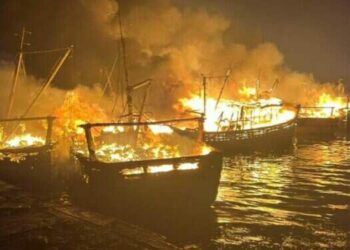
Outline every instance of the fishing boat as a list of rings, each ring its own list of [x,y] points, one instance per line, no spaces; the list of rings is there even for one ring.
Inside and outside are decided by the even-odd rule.
[[[296,127],[296,115],[294,118],[282,123],[258,128],[242,129],[234,129],[225,131],[209,132],[205,131],[203,134],[203,141],[209,145],[217,149],[227,153],[234,152],[248,151],[263,150],[282,149],[292,145]],[[175,129],[179,133],[193,138],[197,136],[198,132],[197,130],[189,129]]]
[[[42,182],[50,183],[51,159],[51,151],[54,145],[52,142],[52,130],[53,122],[55,118],[51,116],[41,117],[28,117],[42,95],[54,80],[64,63],[72,52],[73,47],[50,50],[30,51],[25,51],[23,46],[28,45],[25,41],[27,35],[32,34],[23,27],[21,35],[20,45],[10,91],[6,112],[3,119],[0,120],[0,171],[3,176],[8,179],[16,182],[21,181],[24,185],[27,181],[32,184],[36,183],[39,187]],[[24,57],[33,54],[53,53],[64,52],[56,63],[52,68],[50,73],[28,104],[23,113],[14,119],[13,109],[16,103],[15,98],[19,80],[21,73],[26,75]],[[42,124],[46,121],[46,126]]]
[[[297,121],[298,126],[297,127],[297,135],[299,138],[306,137],[335,137],[336,133],[340,128],[340,124],[343,116],[341,113],[341,109],[337,109],[336,107],[302,107],[299,115]]]
[[[11,182],[20,182],[24,184],[42,183],[46,181],[49,182],[51,171],[51,154],[54,144],[52,141],[52,128],[55,117],[28,117],[26,118],[17,118],[1,119],[0,122],[2,131],[1,135],[0,154],[0,174],[2,178]],[[21,127],[23,130],[23,124],[27,124],[33,122],[40,125],[40,132],[34,135],[28,132],[22,133],[16,133],[16,128]],[[42,126],[41,126],[43,122],[45,122],[46,132]],[[10,132],[7,134],[3,132],[6,130]]]
[[[202,140],[209,145],[217,149],[226,153],[232,153],[246,151],[281,149],[291,146],[293,141],[298,113],[298,107],[285,107],[280,99],[271,97],[263,98],[256,97],[248,102],[239,102],[232,100],[225,100],[221,99],[222,89],[217,100],[211,99],[207,100],[206,87],[207,82],[206,77],[203,77],[203,99],[191,100],[188,101],[190,108],[198,108],[191,111],[201,114],[204,124]],[[187,128],[173,128],[177,133],[194,138],[198,135],[198,130]]]
[[[218,189],[222,167],[222,157],[218,152],[200,153],[185,155],[174,155],[168,152],[160,156],[159,151],[161,147],[158,142],[154,149],[149,149],[154,153],[150,158],[144,159],[138,158],[136,153],[133,153],[136,146],[129,147],[125,147],[125,143],[120,143],[110,144],[116,149],[123,147],[126,149],[121,153],[117,153],[109,151],[106,159],[106,153],[101,153],[101,148],[106,147],[104,144],[106,140],[105,135],[101,139],[99,135],[95,137],[92,131],[102,127],[129,127],[124,131],[130,131],[134,128],[141,126],[146,127],[157,126],[161,125],[163,130],[171,128],[163,125],[173,121],[166,121],[131,123],[108,123],[86,124],[81,126],[85,131],[88,154],[77,152],[76,156],[83,167],[83,171],[88,180],[89,194],[94,195],[99,203],[103,200],[113,203],[118,208],[122,208],[142,210],[161,208],[178,209],[192,209],[195,207],[209,207],[215,200]],[[142,151],[147,150],[142,139],[140,136]],[[134,129],[140,134],[140,128]],[[115,135],[116,140],[120,135]],[[193,118],[185,120],[186,121],[193,120]],[[96,147],[99,142],[100,146]]]

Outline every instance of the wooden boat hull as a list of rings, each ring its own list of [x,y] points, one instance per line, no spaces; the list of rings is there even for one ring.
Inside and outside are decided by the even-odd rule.
[[[280,150],[293,145],[293,138],[295,134],[296,122],[295,120],[291,120],[291,121],[273,126],[262,128],[256,129],[242,130],[223,132],[204,132],[204,142],[213,147],[217,149],[226,153],[231,153],[247,151],[263,150],[261,151],[277,149]],[[176,129],[177,132],[190,137],[195,138],[198,134],[198,132],[193,130],[189,131],[185,130],[185,131]]]
[[[6,181],[17,184],[34,187],[35,186],[39,187],[43,184],[47,184],[50,183],[51,175],[51,164],[52,166],[51,152],[52,146],[46,146],[33,149],[16,150],[13,152],[1,153],[0,164],[0,177]]]
[[[338,118],[298,118],[297,122],[298,126],[297,129],[297,133],[298,137],[306,137],[310,136],[313,137],[318,136],[322,137],[327,136],[327,137],[331,136],[335,136],[335,134],[338,128],[339,120]]]
[[[114,163],[104,164],[100,162],[91,162],[88,158],[82,157],[78,157],[88,177],[88,184],[89,194],[95,194],[89,197],[94,199],[95,205],[97,205],[103,201],[112,206],[119,209],[138,210],[170,209],[192,209],[195,207],[208,207],[216,200],[222,167],[222,158],[219,153],[215,152],[204,156],[198,156],[195,158],[187,158],[192,162],[197,162],[199,167],[197,169],[183,170],[175,170],[167,172],[152,173],[129,176],[125,176],[119,173],[119,170],[126,167],[133,167],[138,166],[172,164],[186,163],[187,157],[179,158],[145,161],[123,163]]]

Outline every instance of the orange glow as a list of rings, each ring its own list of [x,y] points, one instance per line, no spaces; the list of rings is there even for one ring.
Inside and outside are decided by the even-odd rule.
[[[190,151],[181,149],[180,146],[173,142],[173,131],[171,127],[166,125],[149,125],[146,127],[144,126],[140,127],[139,131],[138,142],[135,141],[136,137],[136,127],[131,130],[124,130],[127,132],[122,133],[117,129],[112,129],[111,126],[106,127],[101,130],[105,133],[107,127],[111,137],[116,136],[125,136],[127,142],[120,143],[114,142],[113,143],[101,141],[99,145],[96,145],[96,155],[99,160],[106,162],[117,162],[134,161],[152,159],[162,159],[179,157],[185,155],[192,155],[199,154],[203,155],[208,154],[212,151],[212,148],[204,145],[200,142],[199,143],[193,142],[194,147],[190,147]]]
[[[55,121],[54,131],[54,135],[59,138],[63,136],[64,137],[70,137],[84,134],[84,129],[77,127],[80,125],[89,122],[104,122],[109,120],[108,117],[102,109],[98,105],[85,102],[81,99],[78,92],[71,91],[67,93],[63,105],[54,112],[54,116],[58,118]]]
[[[295,110],[288,109],[282,106],[282,102],[279,98],[255,99],[256,93],[255,88],[242,87],[238,92],[242,95],[242,99],[250,98],[246,101],[221,99],[218,105],[215,98],[211,97],[207,97],[206,102],[206,119],[204,125],[205,131],[210,132],[259,128],[278,124],[286,122],[294,118],[296,114]],[[203,113],[203,98],[193,95],[189,98],[184,98],[180,99],[181,108],[184,110],[190,109],[197,112]]]
[[[345,97],[337,96],[333,96],[327,93],[323,93],[319,96],[318,100],[312,108],[302,108],[301,111],[301,116],[304,117],[326,118],[335,117],[340,117],[342,114],[342,109],[346,108],[347,104],[346,99]]]
[[[28,133],[25,134],[16,136],[11,138],[4,142],[4,147],[13,148],[19,148],[33,146],[41,146],[45,144],[45,139],[40,137],[34,136]]]

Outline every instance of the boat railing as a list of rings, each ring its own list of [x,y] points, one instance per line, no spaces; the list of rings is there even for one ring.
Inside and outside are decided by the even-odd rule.
[[[215,132],[206,132],[205,135],[205,141],[220,141],[241,140],[253,138],[281,130],[289,128],[295,125],[295,119],[292,119],[287,122],[279,124],[263,127],[250,129],[240,130],[229,131]]]
[[[280,104],[269,104],[271,105],[259,106],[242,106],[241,110],[237,112],[235,117],[239,117],[236,120],[232,119],[219,119],[218,123],[218,127],[217,131],[221,131],[226,126],[221,123],[228,124],[229,130],[242,130],[243,128],[247,129],[252,129],[255,125],[260,124],[264,121],[271,121],[280,115],[272,110],[283,106]],[[267,109],[272,109],[268,114],[262,114],[261,112]]]
[[[350,111],[348,107],[341,107],[327,106],[323,107],[319,106],[302,106],[300,109],[299,118],[319,117],[319,115],[317,115],[317,112],[323,112],[322,116],[321,114],[320,116],[324,118],[333,118],[345,116],[346,112]],[[323,113],[327,112],[327,114],[325,114]]]
[[[117,170],[119,174],[122,173],[127,175],[138,174],[151,174],[159,172],[178,171],[192,169],[197,169],[201,160],[202,156],[198,155],[188,156],[170,158],[158,159],[139,160],[135,161],[115,162],[111,163],[105,162],[98,162],[98,164],[93,164],[94,162],[90,165],[90,171],[113,171]]]
[[[193,121],[198,123],[199,133],[198,137],[202,138],[204,129],[203,128],[204,119],[201,115],[201,117],[195,117],[178,119],[164,120],[158,121],[136,122],[119,122],[97,123],[88,123],[78,126],[84,129],[88,152],[90,161],[98,161],[96,154],[96,147],[93,135],[91,130],[94,128],[99,127],[108,127],[112,126],[123,127],[134,127],[157,125],[166,125],[178,123],[189,122]]]
[[[53,123],[56,118],[53,116],[40,116],[36,117],[28,117],[10,118],[0,119],[0,124],[4,124],[1,126],[6,129],[9,130],[7,136],[3,135],[3,136],[2,140],[5,141],[14,134],[16,133],[17,127],[18,129],[20,123],[24,122],[39,121],[46,121],[46,130],[45,141],[44,146],[46,147],[51,146],[52,142]],[[10,149],[5,148],[0,150],[0,152],[2,152],[15,153],[19,151],[19,149],[14,149],[16,148]],[[20,150],[22,151],[30,153],[37,147],[33,147],[29,146],[26,148]],[[9,124],[14,122],[14,126],[10,127]]]

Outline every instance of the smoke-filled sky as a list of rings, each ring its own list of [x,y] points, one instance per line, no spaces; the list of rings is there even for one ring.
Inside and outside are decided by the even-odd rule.
[[[54,83],[57,88],[70,89],[80,84],[91,86],[96,83],[105,81],[105,72],[110,70],[115,59],[117,66],[113,74],[112,81],[117,82],[121,74],[120,33],[118,23],[118,14],[120,10],[126,39],[127,63],[131,82],[135,83],[146,78],[153,78],[157,87],[155,90],[159,97],[159,106],[169,101],[169,107],[174,100],[161,93],[174,93],[175,99],[179,97],[179,86],[189,86],[199,79],[200,74],[222,74],[231,69],[231,81],[236,82],[252,82],[259,78],[264,83],[271,86],[276,78],[280,79],[280,93],[283,98],[292,98],[290,93],[295,91],[294,96],[309,96],[304,91],[324,82],[337,82],[341,79],[348,87],[350,79],[350,34],[349,1],[345,0],[202,0],[70,0],[2,0],[0,4],[0,67],[5,67],[14,62],[14,56],[18,47],[18,37],[13,35],[24,26],[33,33],[26,39],[31,45],[26,50],[47,49],[74,45],[74,52],[65,65]],[[53,54],[40,57],[30,56],[25,57],[28,72],[36,78],[45,77],[59,55]]]

